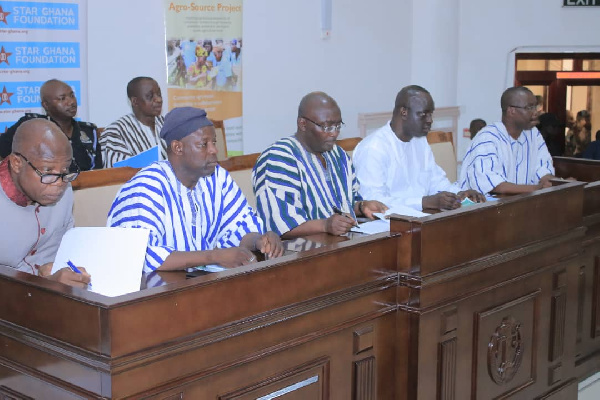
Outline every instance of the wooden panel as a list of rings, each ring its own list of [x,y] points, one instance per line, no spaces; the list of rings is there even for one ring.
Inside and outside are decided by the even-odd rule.
[[[376,400],[376,395],[375,391],[376,387],[375,377],[376,373],[375,368],[375,357],[369,357],[354,363],[354,391],[353,400]]]
[[[473,377],[473,399],[495,398],[515,393],[534,383],[535,377],[535,366],[538,336],[536,322],[539,318],[536,314],[539,291],[499,305],[493,308],[477,314],[475,318],[474,344]]]
[[[43,279],[13,272],[0,275],[1,324],[0,385],[29,397],[42,398],[53,390],[65,392],[64,398],[112,398],[181,399],[256,398],[289,389],[281,398],[365,399],[435,399],[558,398],[571,393],[575,376],[575,336],[577,331],[579,272],[598,254],[587,229],[597,223],[582,218],[584,183],[569,183],[562,186],[419,219],[403,218],[392,220],[392,233],[368,236],[305,238],[317,247],[277,259],[185,280],[185,274],[171,273],[170,283],[113,298],[64,287]],[[585,320],[591,320],[591,300],[585,300]],[[583,340],[580,347],[587,352],[594,347]],[[586,279],[590,295],[594,283]]]
[[[440,348],[438,358],[439,358],[438,385],[438,392],[437,399],[442,400],[455,400],[456,370],[457,348],[457,340],[455,337],[440,344]]]
[[[270,377],[261,382],[253,384],[247,387],[239,389],[229,394],[219,396],[219,400],[248,400],[277,398],[289,400],[300,399],[313,399],[318,400],[327,398],[329,375],[329,359],[310,362],[307,366],[300,366],[291,371],[287,371],[278,376]]]

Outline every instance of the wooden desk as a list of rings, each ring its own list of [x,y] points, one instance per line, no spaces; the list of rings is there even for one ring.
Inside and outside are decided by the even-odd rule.
[[[600,161],[563,157],[553,157],[557,177],[565,178],[572,177],[584,182],[590,182],[584,187],[583,224],[587,228],[586,235],[583,241],[583,260],[579,268],[578,287],[577,334],[576,339],[577,345],[576,371],[579,378],[583,379],[600,370]]]
[[[576,394],[575,345],[578,278],[585,229],[582,225],[583,184],[571,183],[555,188],[421,218],[403,218],[392,221],[392,233],[353,238],[311,238],[317,247],[284,257],[113,298],[67,287],[30,275],[4,269],[0,277],[0,394],[17,398],[72,399],[92,398],[199,399],[254,399],[298,384],[298,388],[281,399],[490,399],[504,396],[517,399],[572,399]]]

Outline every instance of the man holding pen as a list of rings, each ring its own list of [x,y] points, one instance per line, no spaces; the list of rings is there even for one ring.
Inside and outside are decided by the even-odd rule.
[[[305,96],[300,102],[297,121],[297,132],[292,136],[281,139],[265,150],[258,159],[252,174],[254,190],[257,200],[257,209],[267,228],[281,235],[286,239],[318,233],[328,233],[334,235],[346,234],[356,224],[356,217],[365,217],[373,219],[373,213],[384,212],[388,207],[377,201],[366,201],[358,194],[359,186],[350,158],[335,142],[343,125],[340,109],[334,99],[322,92],[313,92]]]
[[[55,123],[44,119],[32,119],[21,124],[16,131],[12,145],[12,153],[0,163],[0,208],[3,219],[3,228],[0,232],[0,265],[43,277],[77,287],[86,288],[90,280],[90,275],[81,266],[78,273],[66,267],[51,275],[52,265],[61,240],[64,233],[73,226],[72,208],[73,204],[73,194],[70,184],[79,174],[79,169],[73,158],[73,151],[66,136]]]

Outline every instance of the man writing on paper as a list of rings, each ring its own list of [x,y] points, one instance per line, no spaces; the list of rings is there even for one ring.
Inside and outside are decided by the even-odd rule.
[[[403,88],[397,95],[391,121],[361,141],[354,151],[354,161],[361,186],[361,194],[366,197],[374,198],[387,204],[391,207],[410,207],[417,210],[430,209],[454,209],[459,207],[466,196],[477,202],[482,202],[486,199],[479,193],[472,190],[462,191],[447,179],[445,172],[436,163],[431,149],[426,138],[433,121],[434,102],[429,92],[420,86],[412,85]]]
[[[103,151],[104,167],[113,167],[115,163],[122,161],[157,146],[160,150],[160,160],[166,159],[166,145],[159,135],[165,118],[161,115],[163,102],[160,87],[154,79],[147,77],[136,77],[127,84],[127,95],[130,101],[132,112],[120,118],[108,126],[101,135],[99,140]]]
[[[346,233],[355,225],[357,216],[373,219],[373,213],[384,212],[388,207],[377,201],[364,201],[358,193],[359,185],[350,159],[343,149],[335,143],[343,124],[340,109],[334,99],[322,92],[314,92],[305,96],[300,102],[297,121],[297,132],[292,136],[279,140],[264,151],[259,158],[253,170],[252,177],[259,213],[268,227],[286,239],[318,233],[328,233],[334,235],[341,235]]]
[[[502,121],[484,127],[472,141],[464,159],[459,180],[463,189],[471,188],[483,193],[491,193],[514,194],[531,192],[535,190],[551,186],[550,179],[554,177],[554,167],[543,137],[535,126],[539,123],[536,99],[532,92],[525,87],[513,87],[506,90],[501,96]]]
[[[73,204],[73,194],[70,184],[79,174],[79,169],[74,162],[72,149],[65,135],[56,124],[44,119],[32,119],[21,124],[16,131],[12,145],[12,153],[0,163],[0,207],[3,223],[0,233],[0,265],[7,266],[24,272],[46,277],[73,286],[85,288],[90,281],[90,275],[86,273],[84,268],[79,268],[82,273],[78,274],[66,267],[51,275],[52,264],[64,233],[73,226],[72,208]]]
[[[174,108],[167,114],[160,136],[166,141],[168,161],[156,162],[138,172],[134,177],[121,188],[112,205],[108,218],[108,226],[149,229],[150,233],[146,256],[145,271],[162,270],[179,270],[198,266],[216,264],[226,268],[245,265],[256,260],[252,251],[259,251],[271,257],[277,257],[283,254],[283,246],[279,237],[271,231],[261,235],[262,223],[228,172],[217,164],[216,134],[212,122],[208,119],[204,110],[190,107]]]
[[[102,168],[102,153],[96,137],[96,124],[74,120],[78,110],[77,101],[73,88],[66,83],[55,79],[44,82],[40,89],[41,104],[47,115],[32,113],[27,113],[12,126],[4,134],[0,135],[0,158],[6,157],[11,152],[13,138],[18,127],[25,121],[38,118],[42,118],[54,122],[68,139],[72,147],[73,157],[80,169],[84,171]]]

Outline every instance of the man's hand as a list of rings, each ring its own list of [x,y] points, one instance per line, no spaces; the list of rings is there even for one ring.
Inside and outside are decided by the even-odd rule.
[[[248,249],[244,247],[231,247],[233,248],[220,249],[220,248],[211,250],[212,254],[211,255],[212,258],[211,263],[219,265],[225,268],[231,268],[236,267],[254,262],[256,258],[252,252]]]
[[[555,175],[547,174],[540,179],[539,184],[539,188],[547,188],[552,187],[552,183],[549,181],[552,179],[556,179]]]
[[[337,236],[342,235],[350,231],[351,228],[356,225],[356,221],[353,218],[346,214],[334,214],[325,220],[325,232]]]
[[[376,218],[372,213],[385,213],[385,211],[389,209],[386,205],[378,201],[374,200],[368,201],[362,201],[361,208],[364,216],[372,220]]]
[[[455,209],[460,207],[460,197],[454,193],[442,191],[434,195],[428,196],[424,196],[422,200],[422,205],[423,209],[433,209],[448,210]]]
[[[77,267],[82,273],[76,273],[69,268],[65,267],[51,275],[47,276],[48,279],[56,281],[70,286],[82,288],[86,289],[91,280],[91,277],[83,267]]]
[[[479,192],[475,190],[469,189],[469,190],[458,192],[457,194],[460,198],[462,202],[466,196],[470,199],[475,202],[480,203],[486,202],[486,199],[484,195]]]
[[[256,249],[270,258],[275,258],[279,257],[283,255],[285,250],[282,242],[279,236],[271,231],[269,231],[257,238],[255,245]]]

